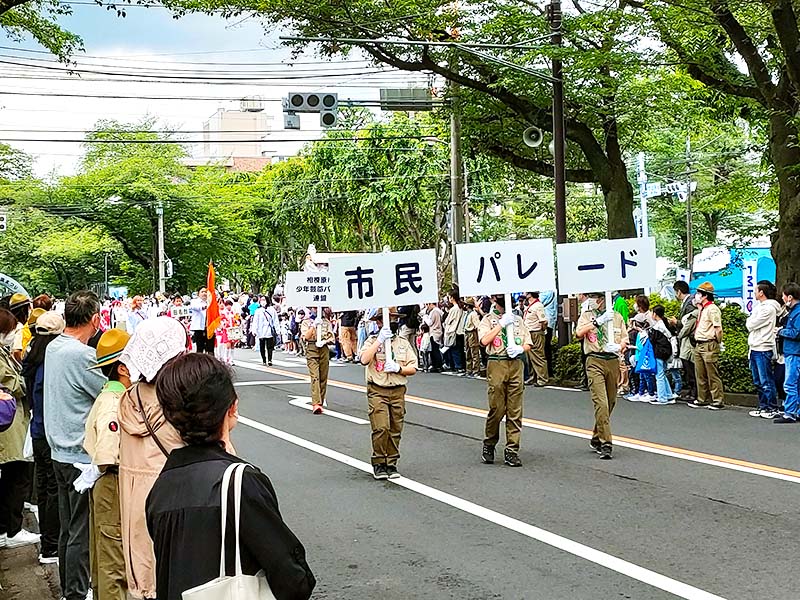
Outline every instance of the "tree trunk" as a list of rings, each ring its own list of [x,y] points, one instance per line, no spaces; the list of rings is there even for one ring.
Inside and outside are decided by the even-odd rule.
[[[627,172],[623,163],[619,165],[612,165],[607,176],[602,178],[601,184],[606,208],[608,239],[633,238],[638,236],[633,219],[633,189],[627,178]]]
[[[800,205],[800,181],[796,172],[800,165],[800,149],[796,146],[798,133],[797,127],[792,126],[790,114],[775,112],[770,117],[770,132],[769,147],[779,184],[779,210],[780,218],[777,232],[772,233],[772,254],[777,266],[777,285],[792,281],[800,282]]]

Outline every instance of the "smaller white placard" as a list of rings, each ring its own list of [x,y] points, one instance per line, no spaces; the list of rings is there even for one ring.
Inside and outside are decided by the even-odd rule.
[[[438,288],[436,254],[434,249],[381,253],[330,256],[329,273],[331,283],[330,304],[335,310],[353,310],[374,307],[402,306],[432,302],[438,302]]]
[[[464,296],[474,296],[546,290],[555,289],[555,275],[553,249],[553,241],[549,239],[531,239],[463,244],[456,245],[459,292]]]
[[[303,271],[299,272],[287,272],[284,288],[285,302],[287,306],[296,307],[330,306],[330,293],[331,289],[329,273],[322,271],[310,272]]]
[[[563,295],[587,292],[600,292],[657,286],[656,256],[655,237],[607,240],[557,245],[559,293]]]

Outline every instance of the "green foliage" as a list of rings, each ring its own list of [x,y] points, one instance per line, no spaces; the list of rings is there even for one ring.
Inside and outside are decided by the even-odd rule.
[[[554,373],[556,380],[563,382],[579,382],[582,378],[583,363],[582,360],[582,348],[580,342],[577,342],[555,349],[554,364]]]
[[[60,61],[66,62],[74,53],[83,49],[83,43],[80,37],[62,28],[58,23],[59,18],[72,14],[72,10],[70,6],[57,0],[23,0],[23,2],[15,2],[16,6],[6,11],[4,4],[0,2],[0,30],[13,41],[23,42],[28,36],[52,52]]]

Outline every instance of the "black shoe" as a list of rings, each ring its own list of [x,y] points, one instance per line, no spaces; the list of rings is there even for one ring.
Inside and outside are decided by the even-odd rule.
[[[788,423],[797,423],[797,419],[794,418],[786,415],[782,415],[773,419],[773,423],[779,424]]]
[[[395,479],[401,477],[395,465],[386,465],[386,467],[385,468],[389,479]]]
[[[690,408],[706,408],[710,406],[710,403],[706,402],[701,402],[697,400],[692,401],[687,404]]]
[[[592,451],[596,452],[598,454],[602,453],[601,452],[601,444],[599,440],[591,439],[589,445]]]
[[[488,464],[493,464],[495,457],[495,451],[494,447],[483,444],[482,457],[483,463]]]
[[[507,466],[514,467],[521,467],[522,463],[517,453],[506,449],[504,453],[504,462]]]
[[[724,410],[725,407],[723,402],[714,402],[708,405],[708,409],[714,411]]]
[[[613,459],[612,452],[612,445],[603,445],[599,451],[600,459],[609,460]]]
[[[387,466],[383,464],[377,464],[379,465],[374,465],[373,469],[373,473],[374,479],[379,480],[385,480],[389,478],[389,474],[387,470]]]

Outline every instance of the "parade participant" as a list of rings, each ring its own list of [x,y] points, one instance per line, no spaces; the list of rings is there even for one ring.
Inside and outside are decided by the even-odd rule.
[[[311,383],[312,405],[313,414],[321,414],[326,398],[330,356],[329,345],[335,343],[335,337],[330,319],[330,308],[325,308],[322,315],[310,312],[309,317],[301,323],[301,337],[306,343],[306,357]],[[318,338],[317,334],[317,328],[321,330]]]
[[[530,349],[531,345],[530,335],[521,318],[506,310],[505,296],[495,294],[492,298],[492,309],[481,322],[478,332],[481,344],[485,347],[488,356],[487,373],[489,411],[487,416],[482,454],[482,461],[487,464],[493,464],[495,455],[495,447],[499,440],[499,430],[502,419],[506,418],[506,445],[504,453],[504,464],[513,467],[522,467],[519,455],[523,410],[524,383],[522,355]],[[513,339],[508,338],[508,326],[513,326]]]
[[[152,541],[147,531],[145,519],[145,502],[152,487],[172,450],[184,445],[177,431],[165,418],[155,390],[155,379],[158,373],[169,360],[186,352],[187,338],[184,328],[170,317],[159,317],[142,323],[127,345],[120,359],[130,372],[134,384],[120,399],[119,417],[120,435],[120,463],[119,467],[121,532],[129,591],[134,598],[156,598],[155,565]]]
[[[576,336],[582,340],[586,359],[585,368],[595,414],[595,423],[590,445],[599,455],[601,459],[611,459],[613,450],[610,417],[616,403],[619,374],[619,353],[625,351],[627,344],[626,330],[623,318],[619,313],[606,308],[604,293],[591,293],[577,324]],[[613,334],[611,339],[607,333],[607,324],[613,321]]]
[[[695,302],[699,309],[699,314],[695,328],[694,337],[696,342],[694,356],[697,385],[697,399],[687,405],[693,408],[700,408],[705,407],[711,410],[720,410],[724,408],[724,392],[719,370],[720,344],[723,334],[720,308],[714,302],[714,286],[709,282],[704,282],[699,285],[695,294]]]
[[[277,326],[277,320],[272,307],[267,307],[264,302],[253,315],[251,325],[251,332],[258,341],[259,348],[262,359],[262,364],[266,366],[272,366],[272,362],[273,352],[276,344]]]
[[[466,309],[465,322],[464,328],[465,334],[466,365],[467,377],[477,377],[481,369],[480,342],[478,335],[478,328],[480,324],[480,318],[475,306],[475,298],[466,298],[463,303]]]
[[[524,323],[531,336],[532,343],[531,348],[527,355],[529,366],[527,370],[531,376],[525,380],[525,384],[533,384],[537,387],[541,387],[547,384],[549,378],[545,347],[545,335],[547,331],[548,321],[544,306],[540,301],[538,292],[529,292],[526,296],[528,303],[524,313]]]
[[[366,368],[367,395],[369,410],[369,417],[372,430],[372,462],[374,478],[379,480],[400,477],[396,466],[399,459],[399,448],[405,412],[405,398],[407,378],[416,374],[418,365],[416,353],[408,340],[398,334],[400,313],[394,308],[389,308],[390,326],[384,325],[382,310],[372,318],[380,327],[378,334],[371,336],[366,340],[361,352],[360,361]],[[391,340],[392,359],[387,358],[385,351],[386,340]]]
[[[190,328],[192,335],[193,344],[196,352],[213,354],[215,345],[215,336],[209,338],[206,328],[206,310],[208,306],[208,290],[204,287],[199,290],[198,297],[192,299],[190,304],[191,316]]]
[[[132,335],[140,323],[144,321],[148,318],[148,314],[144,306],[144,301],[142,297],[138,295],[133,297],[131,304],[131,308],[127,318],[127,332]]]
[[[126,598],[127,586],[122,542],[119,494],[119,449],[120,441],[118,411],[121,397],[131,385],[130,371],[119,359],[131,336],[126,332],[112,328],[101,336],[96,350],[97,364],[92,368],[101,370],[108,380],[93,405],[86,422],[84,446],[91,460],[91,464],[81,468],[83,472],[74,485],[77,491],[90,489],[90,557],[91,581],[95,598],[99,600],[122,600]]]
[[[231,337],[231,329],[239,327],[240,321],[240,317],[239,313],[233,310],[233,301],[229,298],[224,301],[224,308],[221,313],[220,317],[220,325],[216,331],[219,349],[219,360],[229,365],[233,365],[233,346],[238,341]]]

